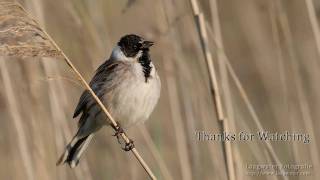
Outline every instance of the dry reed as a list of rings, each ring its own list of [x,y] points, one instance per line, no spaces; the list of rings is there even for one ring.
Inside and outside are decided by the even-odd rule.
[[[236,132],[235,123],[234,112],[233,105],[231,97],[231,92],[229,84],[229,76],[227,71],[227,67],[225,62],[223,52],[225,52],[223,44],[223,40],[221,30],[221,26],[220,21],[218,4],[217,0],[213,0],[211,1],[210,2],[210,10],[212,19],[212,23],[213,35],[215,36],[216,42],[220,48],[220,50],[216,52],[216,57],[218,62],[220,74],[221,82],[221,89],[224,91],[220,93],[224,101],[224,102],[227,114],[225,118],[225,122],[224,124],[226,125],[225,130],[227,132]],[[231,164],[228,168],[230,172],[229,175],[230,180],[234,179],[239,176],[236,176],[236,171],[234,166],[237,165],[235,162],[238,158],[238,161],[240,158],[236,152],[236,148],[231,148],[231,144],[230,143],[226,146],[230,146],[225,150],[227,151],[227,155],[228,167],[230,163]],[[237,173],[241,172],[240,167],[242,167],[238,165],[237,167],[238,169]],[[206,25],[202,28],[206,29]]]
[[[309,17],[310,22],[312,27],[313,34],[315,38],[316,45],[318,53],[318,57],[320,57],[320,35],[319,24],[317,18],[316,11],[315,13],[315,8],[313,0],[305,0],[306,5]]]
[[[249,111],[253,119],[255,124],[260,132],[262,132],[265,130],[264,129],[261,123],[260,119],[257,114],[254,108],[254,107],[250,101],[246,92],[241,83],[228,59],[226,55],[222,49],[219,45],[220,43],[218,42],[213,34],[211,29],[209,25],[207,24],[206,23],[207,26],[206,27],[210,33],[209,33],[211,36],[216,46],[217,50],[217,51],[221,51],[225,61],[227,68],[228,72],[230,73],[231,77],[235,83],[243,100],[244,100],[245,104]],[[276,164],[280,166],[281,165],[281,161],[279,159],[272,146],[272,145],[269,141],[265,141],[264,145],[265,144],[269,153],[270,153]],[[288,179],[288,177],[284,176],[283,175],[283,179]],[[281,171],[284,172],[283,168]]]
[[[167,167],[167,166],[163,160],[156,147],[156,146],[153,141],[149,133],[144,125],[140,125],[142,126],[139,126],[139,133],[140,131],[145,141],[156,161],[157,162],[161,172],[164,178],[164,179],[168,180],[172,180],[174,179]]]
[[[168,61],[164,64],[164,66],[166,73],[166,79],[168,91],[169,101],[173,123],[173,126],[176,133],[175,134],[176,141],[179,158],[182,177],[182,179],[186,180],[190,180],[192,179],[191,168],[188,153],[188,149],[186,137],[184,133],[184,123],[181,116],[181,110],[179,104],[178,93],[176,84],[176,80],[172,74],[173,74],[173,65],[171,60],[167,56]]]
[[[60,154],[59,149],[60,149],[64,148],[64,144],[66,144],[67,139],[71,139],[72,138],[72,134],[71,134],[66,121],[63,120],[66,119],[65,114],[59,112],[63,112],[63,108],[67,105],[66,101],[67,97],[66,91],[63,91],[63,86],[61,81],[54,81],[48,83],[49,88],[49,97],[51,105],[50,105],[52,117],[53,115],[57,121],[53,121],[53,125],[56,127],[54,133],[56,138],[55,138],[57,146],[57,150]],[[78,179],[80,179],[84,177],[86,179],[93,179],[92,176],[88,170],[88,162],[84,159],[81,166],[74,171],[75,175]],[[55,74],[56,69],[58,69],[56,63],[57,62],[52,59],[47,58],[44,60],[46,60],[43,64],[45,74],[49,75],[51,74]],[[61,135],[61,131],[57,131],[58,129],[62,129],[63,136]],[[58,101],[60,99],[62,99],[62,103]],[[64,137],[64,141],[60,140]]]
[[[214,65],[211,52],[210,53],[208,42],[209,41],[207,32],[206,23],[205,18],[204,20],[204,15],[200,10],[200,9],[196,0],[190,0],[194,16],[196,20],[196,25],[198,29],[200,37],[199,38],[201,42],[204,55],[209,73],[210,80],[210,84],[212,88],[215,106],[214,107],[218,118],[221,122],[222,126],[224,132],[230,132],[230,127],[228,120],[225,116],[224,114],[222,105],[219,85],[217,79]],[[231,143],[229,142],[224,142],[225,152],[225,158],[227,162],[226,165],[227,163],[228,176],[230,180],[235,180],[235,173],[233,156],[232,152]],[[218,58],[221,58],[221,56],[218,52]],[[217,15],[216,18],[218,18]],[[219,28],[219,26],[216,27]]]
[[[22,164],[26,172],[26,179],[29,180],[33,180],[35,179],[33,167],[31,158],[29,155],[30,150],[28,148],[25,130],[24,129],[22,123],[23,125],[23,119],[20,115],[17,108],[16,109],[17,105],[16,95],[14,94],[14,90],[11,84],[10,75],[9,77],[8,69],[4,61],[0,61],[0,71],[3,78],[3,82],[7,85],[4,88],[5,92],[6,92],[9,104],[9,110],[12,117],[15,129],[18,137],[17,142],[19,152],[22,160]]]
[[[281,2],[276,2],[275,6],[278,14],[279,14],[280,27],[284,34],[285,43],[288,49],[289,56],[291,69],[293,70],[294,83],[297,95],[299,106],[302,116],[303,122],[311,137],[311,139],[316,139],[314,128],[313,124],[309,104],[306,95],[303,91],[303,81],[301,77],[301,73],[299,67],[299,62],[298,58],[294,49],[294,45],[291,31],[287,15]],[[320,168],[320,159],[319,154],[317,150],[317,142],[315,142],[310,144],[311,148],[310,149],[310,153],[312,156],[311,160],[313,165]],[[315,177],[318,177],[320,174],[318,171],[315,171]],[[320,37],[317,31],[313,29],[315,35]],[[309,16],[311,23],[314,25],[312,18],[313,16]],[[310,3],[307,3],[308,7],[309,12],[311,7]],[[310,11],[309,14],[310,15]]]
[[[166,59],[163,64],[165,72],[166,81],[167,89],[169,100],[169,104],[171,113],[170,113],[172,121],[175,134],[175,142],[177,149],[182,179],[188,180],[192,179],[192,170],[190,162],[189,153],[190,148],[188,146],[185,132],[184,123],[182,117],[182,113],[181,109],[179,105],[180,100],[178,95],[177,84],[177,80],[173,74],[175,65],[172,61],[172,55],[167,55],[162,59]],[[177,13],[168,7],[169,2],[165,0],[160,1],[163,5],[163,10],[168,31],[168,38],[174,38],[178,32],[175,28],[171,28],[171,24],[168,16]],[[173,43],[174,54],[177,54],[178,50],[177,43]]]

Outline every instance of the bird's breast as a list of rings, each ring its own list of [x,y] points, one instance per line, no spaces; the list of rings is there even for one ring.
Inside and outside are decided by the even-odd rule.
[[[111,113],[116,120],[120,122],[124,127],[128,127],[139,122],[143,122],[147,120],[154,108],[158,101],[160,95],[160,91],[161,85],[160,80],[155,70],[149,75],[151,75],[148,79],[148,81],[145,81],[145,77],[143,73],[143,69],[138,62],[131,67],[131,71],[129,75],[124,78],[121,82],[118,87],[113,90],[113,95],[110,102],[109,98],[109,108],[111,109]]]

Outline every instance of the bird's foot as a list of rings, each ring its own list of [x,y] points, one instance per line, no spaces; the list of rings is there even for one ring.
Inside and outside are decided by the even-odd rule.
[[[117,126],[112,125],[114,124],[111,125],[114,130],[115,130],[115,134],[112,136],[116,136],[117,138],[118,143],[121,144],[120,137],[123,132],[124,134],[124,131],[119,122],[117,122]]]
[[[118,131],[122,131],[122,132],[118,132],[120,133],[124,133],[123,132],[123,128],[122,130],[121,125],[117,120],[116,123],[117,125],[112,124],[114,123],[110,123],[111,127],[116,131],[117,134]]]
[[[133,140],[129,139],[129,142],[127,143],[125,143],[125,147],[123,147],[121,148],[125,151],[131,151],[135,146]]]
[[[117,138],[118,143],[121,145],[124,144],[121,141],[121,134],[125,134],[125,133],[119,122],[117,122],[117,126],[112,125],[114,124],[111,125],[114,130],[115,130],[115,134],[112,136],[116,136]],[[133,141],[134,140],[129,139],[129,142],[125,142],[125,143],[124,147],[121,148],[125,151],[130,151],[135,147]]]

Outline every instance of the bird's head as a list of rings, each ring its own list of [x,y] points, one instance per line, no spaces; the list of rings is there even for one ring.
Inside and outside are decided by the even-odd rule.
[[[113,50],[111,55],[115,60],[128,61],[136,60],[141,57],[143,52],[148,52],[150,47],[154,44],[153,42],[144,40],[143,38],[137,35],[131,34],[130,34],[122,37]]]

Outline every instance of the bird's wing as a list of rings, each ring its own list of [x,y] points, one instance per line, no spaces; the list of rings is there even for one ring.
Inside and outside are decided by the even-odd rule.
[[[115,85],[116,85],[121,82],[122,78],[120,77],[126,74],[127,67],[129,66],[125,63],[120,61],[116,61],[111,59],[112,60],[108,60],[101,65],[100,66],[97,70],[89,85],[97,96],[101,99],[102,96],[107,93],[115,87]],[[90,90],[85,90],[82,94],[80,98],[77,106],[74,113],[73,118],[77,117],[81,112],[85,112],[90,109],[91,105],[96,103],[89,91]]]

